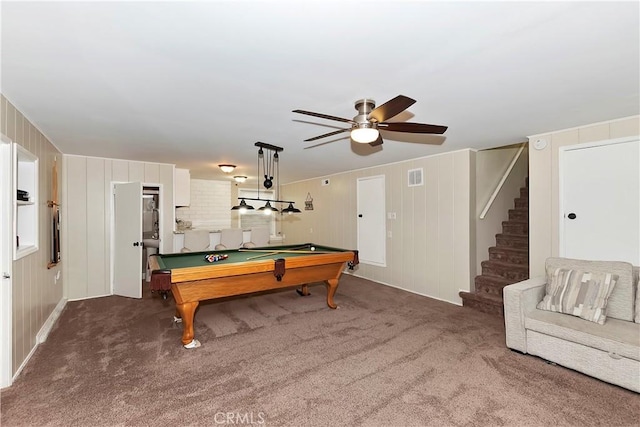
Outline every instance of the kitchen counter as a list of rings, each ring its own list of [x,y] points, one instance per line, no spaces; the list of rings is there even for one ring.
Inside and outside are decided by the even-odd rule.
[[[215,229],[199,228],[194,227],[190,229],[176,230],[172,232],[175,234],[183,234],[188,230],[205,230],[211,233],[220,233],[221,230],[217,229]],[[250,229],[243,229],[243,232],[250,232]]]
[[[187,230],[175,230],[174,233],[173,248],[173,252],[176,253],[180,252],[184,246],[184,232]],[[220,243],[220,230],[209,230],[205,228],[200,228],[206,230],[210,233],[210,250],[214,250],[215,246]],[[277,236],[270,236],[270,244],[284,244],[284,235],[279,235]],[[251,242],[251,229],[243,229],[243,243]]]

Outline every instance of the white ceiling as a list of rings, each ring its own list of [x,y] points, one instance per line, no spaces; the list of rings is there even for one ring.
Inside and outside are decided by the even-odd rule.
[[[509,2],[303,1],[127,2],[1,2],[2,37],[1,90],[63,153],[169,163],[191,170],[193,178],[228,179],[215,166],[220,163],[238,164],[237,173],[256,178],[256,140],[281,146],[280,182],[289,182],[470,147],[481,149],[522,142],[529,135],[640,114],[640,2]],[[377,149],[351,142],[347,137],[310,149],[303,140],[344,126],[339,123],[291,113],[296,108],[347,118],[355,116],[354,101],[366,97],[375,99],[379,105],[401,93],[418,101],[395,120],[449,125],[442,145],[428,145],[439,140],[436,136],[383,133],[385,144]]]

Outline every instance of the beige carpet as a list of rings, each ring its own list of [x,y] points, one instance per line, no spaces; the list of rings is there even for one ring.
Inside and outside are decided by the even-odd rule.
[[[300,297],[292,290],[202,304],[195,317],[195,332],[203,347],[186,351],[180,344],[181,330],[172,324],[173,302],[148,293],[141,301],[113,296],[69,303],[47,341],[41,344],[15,384],[1,393],[2,426],[192,426],[241,425],[332,426],[632,426],[640,421],[640,395],[529,356],[516,353],[505,348],[502,319],[345,275],[334,299],[340,308],[331,311],[327,306],[324,285],[311,286],[312,296]]]

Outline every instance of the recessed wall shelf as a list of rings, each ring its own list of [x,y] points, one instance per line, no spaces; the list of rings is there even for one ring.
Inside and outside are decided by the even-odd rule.
[[[14,244],[14,261],[37,251],[39,246],[38,221],[38,157],[34,155],[18,144],[13,143],[13,163],[14,167],[13,176],[13,189],[14,211],[13,222]],[[18,190],[27,194],[28,200],[18,200]]]

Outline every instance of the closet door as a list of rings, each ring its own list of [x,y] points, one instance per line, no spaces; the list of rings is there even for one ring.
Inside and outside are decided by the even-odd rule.
[[[561,155],[561,233],[560,254],[565,257],[582,259],[626,261],[640,266],[640,141],[636,141],[616,143],[575,149],[567,148]]]
[[[385,175],[362,178],[357,179],[358,234],[357,232],[359,259],[361,263],[369,264],[386,267],[386,252],[385,187]]]

